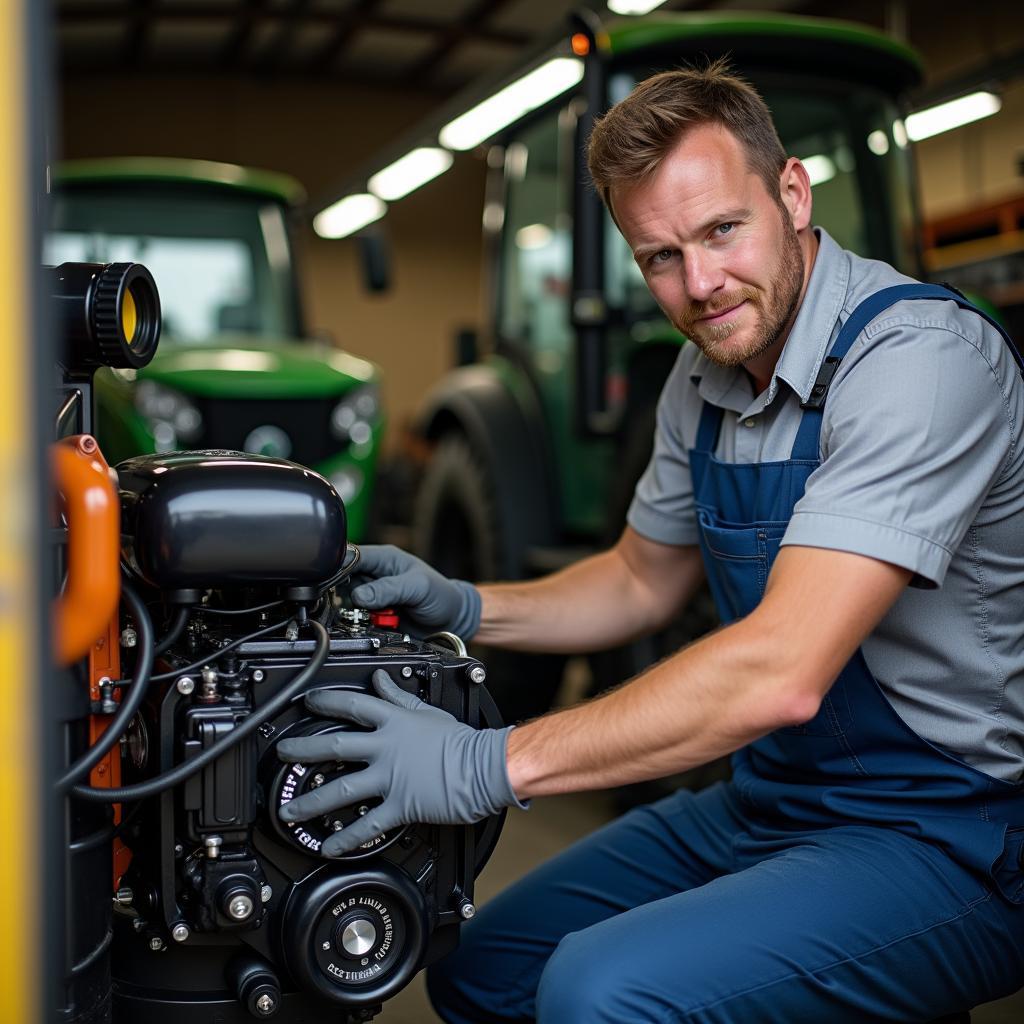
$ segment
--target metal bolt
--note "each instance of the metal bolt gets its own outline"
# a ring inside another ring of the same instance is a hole
[[[130,627],[126,627],[122,632],[120,638],[121,646],[127,648],[134,648],[137,643],[137,635],[136,630]]]
[[[184,853],[184,848],[182,844],[178,843],[174,847],[174,856],[179,857]]]
[[[459,912],[462,918],[467,921],[473,918],[476,913],[476,909],[473,903],[467,900],[459,906]]]
[[[369,810],[369,806],[363,805],[358,808],[357,813],[361,816],[365,816]]]
[[[238,894],[232,898],[228,906],[228,913],[231,918],[237,921],[241,921],[246,919],[251,916],[255,908],[254,902],[250,896],[246,894]]]
[[[114,902],[122,906],[126,906],[131,905],[134,899],[134,895],[133,890],[129,887],[120,887],[116,892],[114,898]]]
[[[269,1016],[275,1012],[278,1004],[270,994],[264,993],[256,1000],[255,1007],[259,1013],[265,1016]]]
[[[172,929],[171,934],[173,939],[177,942],[181,943],[186,941],[190,935],[190,931],[187,925],[183,923],[177,923]]]
[[[334,820],[331,824],[332,830],[336,832],[341,831],[344,827],[343,823],[339,820]]]
[[[317,788],[323,785],[325,781],[325,776],[321,773],[317,773],[312,778],[310,782],[310,788],[312,789]]]
[[[402,668],[401,673],[402,677],[407,679],[412,677],[413,673],[412,667],[407,665]]]
[[[215,686],[219,678],[219,674],[215,668],[209,665],[207,665],[202,668],[201,673],[204,685]]]
[[[187,676],[183,676],[178,679],[176,686],[179,693],[186,696],[192,694],[195,688],[195,682],[193,678]]]
[[[164,940],[156,935],[149,940],[149,948],[153,951],[159,951],[163,949],[165,945]]]
[[[255,669],[252,673],[252,678],[254,682],[262,682],[265,677],[265,672],[261,669]]]
[[[271,899],[273,895],[273,888],[268,884],[262,885],[260,894],[262,903],[268,903]]]
[[[476,665],[469,670],[469,677],[472,682],[476,684],[482,684],[486,679],[486,671],[482,665]]]
[[[141,932],[146,926],[146,922],[141,918],[137,918],[133,920],[132,925],[133,929],[137,932]]]
[[[297,640],[299,635],[299,629],[297,623],[292,620],[285,629],[285,639],[290,642],[293,642]]]
[[[206,856],[210,859],[218,859],[221,847],[223,842],[222,837],[214,835],[206,838],[205,843]]]

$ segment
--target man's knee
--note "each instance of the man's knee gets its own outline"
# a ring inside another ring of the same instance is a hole
[[[542,973],[537,994],[537,1024],[619,1024],[627,1020],[635,1024],[663,1020],[665,1007],[659,1008],[644,989],[643,978],[637,976],[630,959],[621,957],[611,945],[596,938],[593,928],[567,935],[559,944]]]

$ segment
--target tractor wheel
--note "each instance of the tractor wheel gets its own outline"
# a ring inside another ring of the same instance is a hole
[[[427,467],[416,498],[413,517],[413,544],[415,553],[448,577],[480,582],[519,577],[522,568],[503,542],[502,515],[515,515],[515,509],[498,509],[489,471],[463,434],[451,431],[440,439]],[[548,711],[561,680],[565,658],[557,655],[532,655],[477,646],[473,650],[487,668],[487,686],[505,722],[514,723]]]

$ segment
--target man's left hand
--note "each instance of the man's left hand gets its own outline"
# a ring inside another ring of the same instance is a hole
[[[371,732],[341,731],[319,736],[281,740],[276,750],[283,761],[306,763],[325,761],[362,762],[368,767],[336,779],[280,807],[279,816],[286,822],[304,820],[380,796],[383,801],[348,827],[323,841],[322,854],[338,857],[396,826],[418,822],[440,824],[469,824],[519,803],[509,781],[506,765],[506,747],[509,728],[476,730],[400,688],[384,670],[376,670],[371,678],[378,697],[350,691],[315,692],[306,697],[307,708],[319,715],[349,720],[371,728]]]

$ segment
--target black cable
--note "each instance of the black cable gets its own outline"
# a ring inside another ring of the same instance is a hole
[[[177,612],[167,633],[157,644],[154,650],[154,657],[162,654],[179,639],[186,626],[191,613],[189,607],[180,607]]]
[[[347,547],[352,549],[353,555],[352,559],[341,567],[336,574],[317,588],[321,595],[344,580],[349,577],[358,565],[361,559],[361,553],[359,547],[354,544],[348,544]]]
[[[238,647],[245,643],[275,631],[287,625],[291,617],[278,622],[242,637],[205,655],[200,659],[187,665],[162,673],[152,676],[151,682],[164,681],[192,671],[203,666],[212,660]],[[133,679],[129,678],[113,681],[115,686],[133,686]]]
[[[85,754],[70,766],[66,773],[56,782],[56,789],[60,792],[87,775],[117,743],[135,715],[145,696],[151,679],[154,657],[154,640],[152,624],[145,605],[130,586],[122,584],[122,596],[136,622],[139,640],[134,684],[129,692],[122,700],[117,711],[103,734]]]
[[[307,623],[318,635],[315,649],[309,662],[299,672],[291,682],[257,712],[250,714],[241,724],[194,758],[161,775],[135,785],[110,789],[76,786],[71,792],[76,796],[89,801],[111,803],[147,799],[181,783],[221,756],[225,751],[243,740],[281,710],[308,685],[310,681],[322,667],[328,656],[330,648],[330,638],[326,629],[314,619]]]
[[[195,611],[219,615],[233,616],[259,613],[280,606],[285,603],[284,599],[280,599],[266,604],[249,608],[232,609],[211,607],[204,605],[195,605],[191,607]]]

